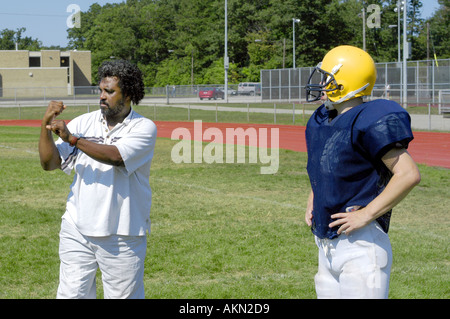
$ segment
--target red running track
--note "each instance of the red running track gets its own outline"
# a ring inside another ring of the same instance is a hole
[[[417,163],[425,164],[431,166],[450,168],[450,133],[430,132],[416,131],[414,134],[414,139],[410,144],[408,151]],[[226,128],[240,128],[244,129],[251,128],[258,130],[266,127],[268,139],[270,141],[270,133],[272,128],[279,128],[279,148],[302,152],[306,152],[305,131],[305,126],[281,125],[252,124],[234,123],[208,123],[202,122],[202,134],[208,128],[217,128],[221,130],[224,137]],[[177,128],[184,128],[188,129],[192,137],[194,137],[194,122],[186,122],[155,121],[158,129],[158,137],[171,138],[173,130]],[[40,120],[0,120],[0,126],[23,126],[40,127]]]

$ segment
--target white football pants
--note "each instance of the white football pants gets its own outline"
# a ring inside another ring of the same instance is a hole
[[[316,237],[316,243],[319,249],[319,262],[318,271],[315,277],[315,285],[318,298],[348,299],[353,298],[367,299],[371,298],[386,299],[388,296],[390,273],[392,262],[392,251],[390,241],[388,236],[382,229],[378,223],[375,221],[365,227],[353,232],[348,235],[342,234],[338,237],[333,239],[321,239]]]
[[[146,254],[146,236],[114,236],[98,237],[84,236],[69,222],[63,219],[61,225],[59,250],[60,260],[60,281],[57,293],[57,298],[86,298],[91,299],[96,298],[96,273],[98,268],[101,269],[104,294],[104,298],[112,299],[125,298],[144,299],[144,291],[143,277],[144,273],[144,262]]]

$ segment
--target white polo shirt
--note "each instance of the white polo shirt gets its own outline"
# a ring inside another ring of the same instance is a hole
[[[157,132],[156,125],[150,120],[140,115],[132,110],[125,120],[109,130],[100,110],[78,116],[68,123],[68,128],[72,134],[78,133],[86,139],[99,144],[107,144],[116,145],[124,161],[125,167],[118,167],[102,163],[93,159],[80,150],[59,139],[56,143],[62,160],[61,169],[69,175],[73,169],[75,174],[67,200],[66,211],[63,217],[76,226],[81,233],[87,236],[107,236],[111,235],[142,236],[150,231],[150,218],[151,198],[152,194],[149,181],[151,161],[153,156]]]

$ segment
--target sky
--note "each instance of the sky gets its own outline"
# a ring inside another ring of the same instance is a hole
[[[69,5],[74,4],[78,6],[82,12],[86,12],[93,3],[97,3],[103,6],[105,3],[120,3],[125,1],[123,0],[46,0],[1,0],[0,11],[0,30],[6,29],[17,30],[18,28],[25,27],[26,31],[23,35],[41,41],[44,46],[58,45],[62,47],[66,47],[68,43],[67,34],[67,19],[76,11],[70,9]],[[423,6],[422,18],[429,18],[439,6],[438,0],[422,0]]]
[[[0,0],[0,30],[7,29],[17,30],[18,28],[25,27],[26,31],[23,35],[41,41],[44,46],[58,45],[62,47],[66,47],[68,43],[67,34],[67,19],[76,11],[69,8],[71,4],[77,4],[82,12],[88,11],[92,4],[97,3],[102,6],[108,3],[121,3],[125,0],[32,0]]]

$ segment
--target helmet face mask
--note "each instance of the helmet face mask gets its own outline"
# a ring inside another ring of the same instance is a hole
[[[335,105],[357,97],[370,96],[376,80],[376,69],[374,61],[368,53],[356,47],[347,45],[342,45],[330,50],[324,57],[322,61],[315,67],[310,76],[306,85],[306,101],[311,102],[323,99],[326,107],[330,109]]]
[[[314,69],[310,75],[306,87],[306,94],[307,92],[306,101],[308,102],[312,102],[320,100],[325,92],[331,92],[339,90],[340,87],[337,82],[333,74],[322,69],[321,68],[321,63],[319,63]],[[317,78],[316,74],[320,75],[321,79],[319,83],[313,82],[315,76]]]

